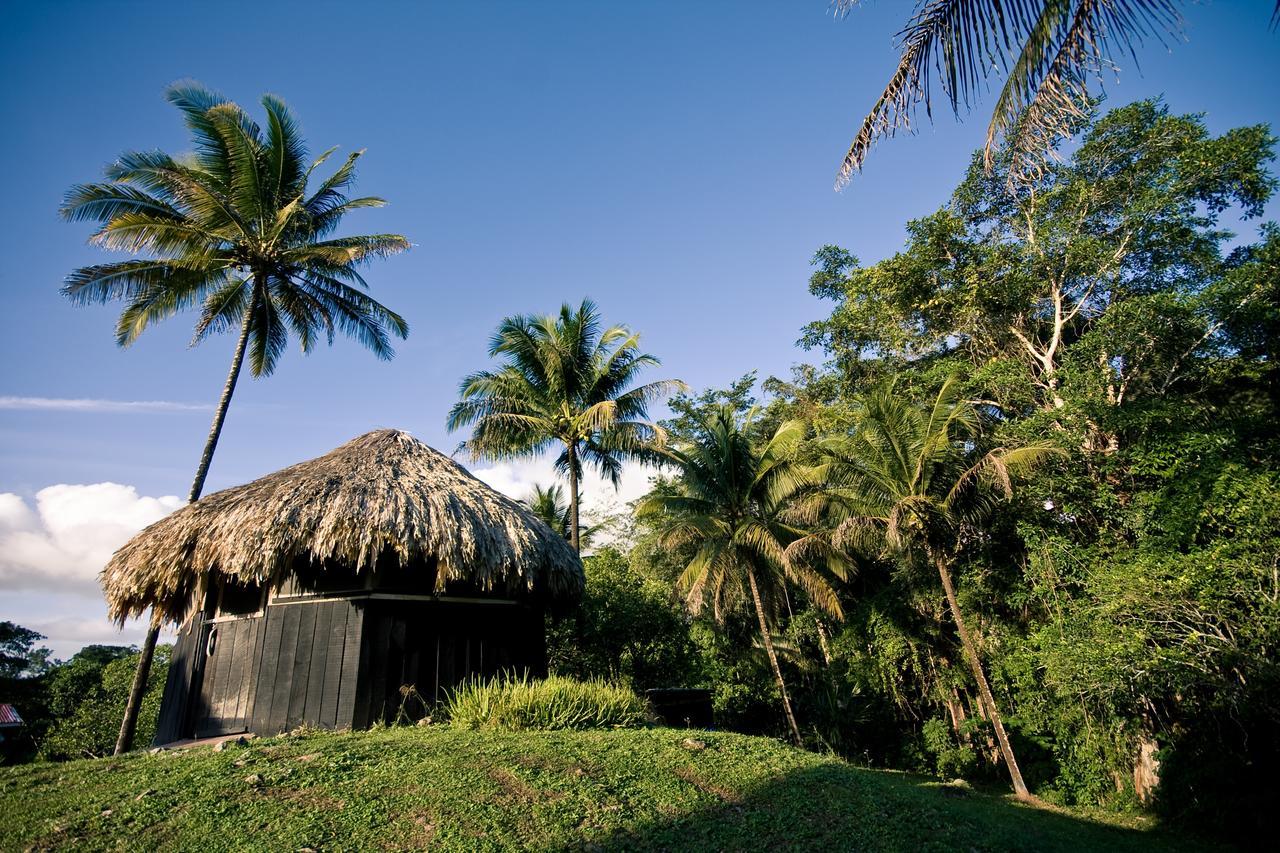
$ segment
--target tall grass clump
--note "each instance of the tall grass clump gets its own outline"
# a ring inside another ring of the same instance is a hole
[[[571,729],[575,730],[631,728],[643,726],[649,721],[644,701],[625,687],[601,680],[580,681],[556,676],[537,681],[525,675],[489,681],[471,680],[457,688],[444,704],[445,715],[452,726],[465,729],[518,731]]]

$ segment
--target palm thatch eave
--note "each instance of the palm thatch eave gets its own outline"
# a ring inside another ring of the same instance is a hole
[[[461,580],[484,590],[562,599],[579,597],[585,585],[581,561],[568,543],[519,503],[489,487],[446,456],[399,430],[379,430],[359,437],[318,458],[297,464],[249,483],[205,496],[143,530],[115,553],[100,575],[111,618],[120,621],[155,608],[159,619],[181,622],[211,578],[219,576],[247,583],[277,583],[300,563],[316,567],[343,565],[369,572],[379,560],[394,559],[402,567],[422,570],[425,589],[443,593],[445,584]]]

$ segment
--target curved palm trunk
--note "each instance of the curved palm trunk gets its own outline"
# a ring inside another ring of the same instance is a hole
[[[569,443],[568,448],[570,495],[570,538],[572,546],[575,552],[580,552],[579,494],[577,448],[576,443]]]
[[[1023,779],[1002,721],[980,662],[976,647],[963,619],[954,587],[946,561],[936,553],[933,558],[940,575],[946,598],[961,641],[964,654],[979,688],[980,699],[995,730],[1000,749],[1009,772],[1014,790],[1019,799],[1031,799],[1030,794]]]
[[[250,330],[251,321],[256,302],[255,298],[246,312],[230,369],[189,494],[188,503],[193,502],[200,497],[231,399],[241,370]],[[128,751],[132,746],[142,699],[145,692],[160,628],[160,617],[153,609],[151,626],[143,644],[114,751],[117,756]]]
[[[748,567],[747,576],[754,603],[763,642],[779,688],[786,717],[797,746],[803,747],[803,740],[794,715],[789,696],[780,668],[772,641],[771,633],[768,627],[761,598],[753,571]]]

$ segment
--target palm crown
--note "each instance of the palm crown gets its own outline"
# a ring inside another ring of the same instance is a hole
[[[571,526],[572,520],[571,509],[562,486],[556,483],[545,487],[535,483],[531,493],[523,500],[534,515],[566,539],[572,539]],[[599,526],[588,525],[579,531],[580,544],[584,547],[588,547]]]
[[[643,457],[664,440],[664,431],[648,422],[648,405],[663,395],[685,388],[682,382],[667,379],[634,386],[640,371],[660,363],[656,357],[639,351],[639,336],[622,325],[601,329],[601,319],[595,304],[585,299],[576,310],[564,304],[558,315],[506,317],[492,338],[489,354],[505,361],[499,369],[476,372],[461,380],[461,399],[447,416],[450,431],[474,425],[474,432],[462,445],[476,458],[513,458],[561,448],[554,467],[570,478],[571,537],[578,546],[577,486],[585,464],[596,468],[617,486],[625,457]]]
[[[851,433],[820,443],[828,462],[823,476],[834,528],[833,543],[839,548],[873,556],[900,556],[914,562],[954,549],[966,526],[978,522],[998,502],[1012,495],[1012,477],[1035,465],[1052,452],[1046,445],[997,449],[977,455],[973,442],[981,431],[980,412],[962,398],[958,380],[948,379],[928,406],[917,406],[886,387],[863,394]]]
[[[125,153],[105,169],[106,181],[76,185],[67,194],[60,213],[69,220],[103,223],[90,240],[104,248],[149,256],[80,268],[67,277],[62,293],[78,302],[126,302],[115,331],[118,343],[127,347],[150,325],[180,311],[200,306],[193,342],[238,326],[247,334],[251,371],[256,377],[271,374],[292,330],[305,353],[323,336],[331,343],[336,330],[354,337],[384,360],[393,355],[388,336],[407,336],[405,320],[362,292],[366,285],[357,268],[366,261],[408,249],[407,239],[395,234],[330,237],[348,211],[384,205],[378,197],[347,197],[361,152],[352,153],[336,171],[309,193],[309,178],[334,152],[332,148],[310,163],[296,120],[281,100],[268,94],[262,100],[267,120],[265,133],[239,106],[192,82],[171,86],[166,97],[182,112],[195,144],[195,153],[179,159],[158,151]]]
[[[753,408],[740,420],[732,406],[719,406],[702,420],[697,439],[668,447],[662,456],[680,474],[675,493],[654,492],[640,504],[639,512],[662,532],[662,543],[674,549],[688,544],[696,549],[679,581],[695,611],[709,601],[717,619],[749,599],[747,568],[755,574],[768,618],[772,619],[790,581],[803,588],[816,605],[836,618],[843,616],[837,596],[822,575],[809,566],[786,556],[786,547],[806,533],[790,516],[799,496],[815,483],[815,472],[796,462],[795,454],[806,432],[802,421],[785,422],[761,443],[753,442],[750,432],[759,410]]]

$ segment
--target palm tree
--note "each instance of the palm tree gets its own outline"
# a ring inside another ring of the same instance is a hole
[[[267,121],[265,133],[242,108],[194,82],[170,86],[166,98],[180,110],[193,137],[194,154],[179,159],[158,151],[125,153],[105,169],[105,181],[72,186],[60,210],[66,220],[102,223],[90,241],[108,250],[141,253],[142,257],[79,268],[68,276],[61,292],[77,304],[125,302],[116,327],[116,344],[128,348],[148,327],[183,310],[199,308],[192,345],[216,333],[239,330],[232,360],[187,500],[199,499],[246,353],[254,378],[271,375],[292,331],[306,354],[323,338],[332,343],[336,330],[355,338],[382,360],[394,356],[389,335],[407,336],[405,320],[362,292],[367,286],[357,268],[367,261],[407,250],[409,241],[395,233],[331,238],[346,212],[385,204],[379,197],[348,198],[360,152],[354,153],[311,193],[308,180],[333,152],[331,148],[310,164],[296,119],[281,100],[269,94],[261,98]],[[117,755],[130,747],[160,624],[154,617],[143,648],[116,748]]]
[[[531,493],[523,501],[538,518],[567,539],[571,539],[570,522],[570,510],[567,500],[565,500],[563,487],[556,483],[546,487],[535,484]]]
[[[723,405],[701,417],[695,438],[664,450],[664,460],[678,472],[674,491],[657,490],[639,504],[638,515],[660,531],[660,545],[675,552],[690,546],[695,549],[678,582],[695,614],[710,599],[717,622],[749,598],[757,620],[762,642],[778,688],[788,725],[797,744],[803,742],[780,667],[770,625],[790,583],[800,586],[816,606],[836,618],[843,618],[842,608],[832,587],[819,571],[785,555],[787,546],[806,534],[787,519],[797,497],[813,483],[812,472],[796,463],[794,454],[806,431],[802,422],[784,423],[760,445],[753,442],[750,435],[758,409],[752,409],[740,420],[733,406]]]
[[[1029,797],[974,642],[961,610],[952,577],[960,544],[998,501],[1012,496],[1012,476],[1033,466],[1055,451],[1043,445],[980,452],[973,444],[981,429],[980,416],[974,405],[961,398],[958,381],[949,378],[929,406],[917,406],[885,388],[864,395],[857,410],[852,434],[822,441],[826,462],[824,502],[833,524],[832,530],[793,545],[790,551],[800,554],[811,548],[833,547],[838,551],[876,559],[891,559],[908,568],[927,566],[937,573],[986,717],[991,721],[1017,796]]]
[[[537,517],[566,539],[571,539],[571,510],[562,486],[556,483],[546,487],[535,484],[532,491],[523,501]],[[599,525],[588,525],[579,531],[580,541],[583,547],[590,547],[591,541],[598,529]]]
[[[896,36],[902,52],[897,68],[862,123],[838,171],[837,190],[847,184],[855,170],[860,170],[871,147],[880,139],[909,128],[920,104],[932,115],[931,81],[935,73],[954,114],[969,106],[990,77],[1004,72],[1005,80],[989,122],[984,153],[989,168],[997,141],[1004,139],[1010,155],[1010,180],[1035,180],[1059,139],[1070,135],[1091,110],[1090,84],[1101,81],[1103,72],[1120,67],[1112,60],[1128,55],[1136,60],[1136,46],[1149,37],[1163,43],[1181,36],[1180,0],[919,0],[911,18]],[[838,15],[846,14],[862,0],[833,0]],[[1280,4],[1275,3],[1271,26],[1280,23]]]
[[[618,486],[624,458],[642,458],[665,440],[663,430],[647,421],[649,404],[667,394],[687,387],[677,380],[663,380],[632,387],[641,369],[661,363],[656,357],[639,351],[639,336],[621,325],[601,330],[601,318],[594,303],[585,299],[576,310],[565,304],[557,315],[542,316],[522,315],[504,319],[493,336],[488,354],[505,359],[499,370],[477,372],[464,378],[460,386],[461,399],[450,411],[447,422],[450,432],[474,425],[472,436],[461,445],[475,458],[506,459],[540,454],[553,448],[562,448],[554,467],[569,478],[570,538],[575,550],[580,550],[579,485],[584,465],[593,466]]]

